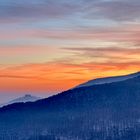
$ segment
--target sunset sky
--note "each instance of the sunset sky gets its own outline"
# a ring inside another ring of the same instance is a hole
[[[45,97],[70,88],[78,84],[94,78],[126,74],[140,71],[140,0],[0,0],[0,102],[3,102],[15,97],[23,95],[28,93],[31,94]]]

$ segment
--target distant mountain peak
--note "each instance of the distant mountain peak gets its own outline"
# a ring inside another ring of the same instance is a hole
[[[25,94],[25,97],[31,97],[33,96],[29,94]]]
[[[79,85],[74,88],[77,88],[90,86],[103,84],[116,82],[123,81],[129,79],[134,78],[138,76],[140,76],[140,71],[136,72],[131,74],[118,76],[107,77],[94,79]]]
[[[23,96],[12,100],[7,103],[1,104],[0,107],[5,106],[16,103],[20,103],[33,102],[38,100],[42,98],[34,96],[33,96],[29,94],[26,94]]]
[[[21,98],[27,98],[25,99],[30,98],[37,98],[39,97],[33,96],[30,94],[26,94]]]

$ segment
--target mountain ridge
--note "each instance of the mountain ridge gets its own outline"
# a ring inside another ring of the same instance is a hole
[[[100,86],[102,87],[106,87],[107,85],[107,88],[109,84],[109,86],[111,85],[120,84],[124,85],[123,84],[128,82],[128,83],[132,81],[133,84],[133,80],[138,79],[140,79],[140,72],[135,73],[138,75],[132,78],[126,79],[121,81],[111,82],[112,83],[97,84],[89,86],[85,86],[76,88],[70,89],[66,91],[64,91],[55,95],[53,95],[47,98],[35,101],[35,102],[20,103],[16,103],[6,106],[5,106],[2,108],[0,110],[3,109],[9,108],[8,109],[11,107],[11,108],[17,106],[19,104],[21,106],[31,105],[32,106],[35,104],[40,104],[38,103],[44,102],[48,104],[47,102],[51,102],[51,100],[56,100],[54,99],[56,98],[60,98],[64,96],[72,96],[76,95],[77,91],[78,89],[78,91],[80,90],[84,90],[89,88],[93,88],[93,90],[96,90],[96,88],[100,88]],[[73,92],[76,92],[75,95]],[[73,94],[69,94],[72,92]],[[52,101],[54,102],[56,101]]]
[[[25,94],[24,96],[20,97],[17,98],[10,101],[6,103],[0,104],[0,108],[1,107],[9,105],[16,103],[23,103],[30,102],[34,102],[42,98],[39,97],[30,95],[31,94]]]
[[[136,77],[140,75],[140,71],[126,75],[114,76],[100,78],[98,78],[91,80],[90,80],[79,85],[73,88],[85,87],[86,86],[98,85],[108,83],[117,82],[122,81]]]

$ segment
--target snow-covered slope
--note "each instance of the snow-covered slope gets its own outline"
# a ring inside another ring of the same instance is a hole
[[[17,98],[8,102],[8,103],[1,104],[0,107],[8,105],[15,103],[22,103],[23,102],[24,103],[29,102],[33,102],[38,100],[42,98],[34,96],[33,96],[29,94],[27,94],[22,97]]]
[[[129,74],[129,75],[118,76],[112,77],[100,78],[88,81],[88,82],[81,84],[75,87],[76,88],[85,87],[94,85],[98,85],[108,83],[110,83],[122,81],[132,78],[139,76],[140,76],[140,72],[136,72],[138,73]]]

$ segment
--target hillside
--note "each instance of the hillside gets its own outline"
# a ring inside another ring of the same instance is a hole
[[[50,137],[55,140],[56,138],[68,140],[119,140],[136,140],[140,138],[140,128],[139,124],[140,120],[140,76],[139,75],[125,80],[102,84],[76,88],[64,92],[46,99],[41,100],[31,103],[23,103],[15,104],[4,107],[0,110],[0,136],[4,135],[6,137],[6,133],[12,137],[15,132],[19,139],[23,138],[28,140],[30,138],[35,140],[34,136],[40,136],[39,140],[43,137]]]

